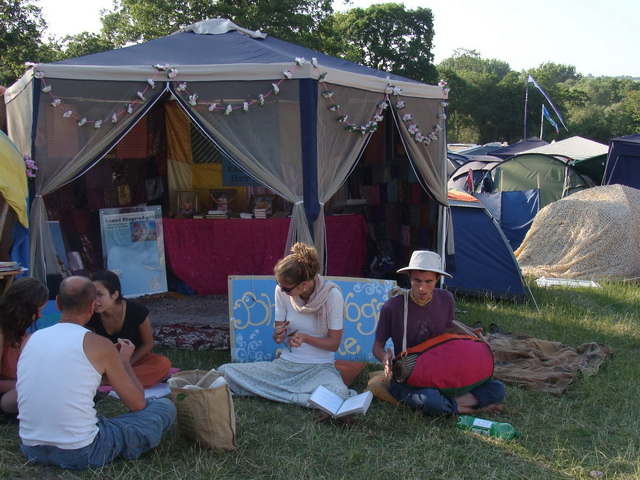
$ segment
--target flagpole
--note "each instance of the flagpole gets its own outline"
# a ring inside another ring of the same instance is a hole
[[[529,80],[527,80],[525,94],[524,116],[524,129],[523,140],[526,140],[527,136],[527,112],[528,98],[529,84]]]
[[[539,137],[542,141],[543,135],[544,115],[544,104],[542,104],[541,109],[541,120],[540,133],[540,137]]]

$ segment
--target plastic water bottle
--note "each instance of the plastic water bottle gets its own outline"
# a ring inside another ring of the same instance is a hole
[[[475,433],[500,439],[509,440],[520,436],[520,432],[514,429],[512,425],[508,423],[501,423],[466,415],[460,415],[456,424],[456,428],[463,430],[469,430]]]

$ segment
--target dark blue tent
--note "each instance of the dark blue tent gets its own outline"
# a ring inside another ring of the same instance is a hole
[[[495,220],[481,203],[450,200],[450,208],[454,233],[455,253],[453,259],[447,257],[447,270],[454,278],[445,280],[445,287],[450,290],[469,295],[489,295],[495,298],[514,299],[522,299],[526,294],[521,272],[508,241]]]
[[[514,251],[519,247],[532,224],[534,219],[540,208],[540,191],[536,189],[523,191],[505,191],[490,193],[473,193],[474,197],[478,199],[487,209],[492,215],[498,223],[501,229]]]
[[[524,152],[532,149],[538,147],[549,144],[545,141],[539,138],[534,136],[518,142],[509,146],[494,150],[490,152],[491,156],[495,156],[504,159],[510,158],[518,153]]]
[[[616,138],[611,140],[603,178],[602,185],[619,184],[629,186],[633,188],[640,189],[640,149],[640,133]]]

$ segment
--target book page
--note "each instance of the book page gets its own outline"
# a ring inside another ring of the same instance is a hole
[[[364,414],[368,409],[372,400],[373,396],[371,392],[367,391],[360,394],[356,396],[345,399],[342,405],[337,412],[336,415],[338,417],[354,413],[360,413]]]
[[[342,404],[342,399],[334,393],[327,389],[320,384],[314,391],[309,399],[309,402],[330,414],[335,416]]]

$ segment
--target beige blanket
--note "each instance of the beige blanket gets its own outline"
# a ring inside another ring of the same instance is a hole
[[[613,352],[608,346],[594,342],[583,344],[574,349],[559,342],[544,340],[517,333],[496,333],[485,335],[493,351],[495,362],[494,378],[510,384],[518,384],[530,389],[556,395],[562,395],[580,372],[587,377],[596,374],[607,357],[611,356]]]

